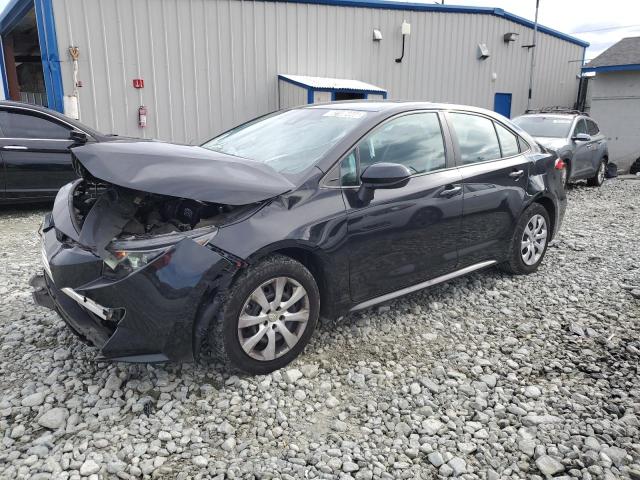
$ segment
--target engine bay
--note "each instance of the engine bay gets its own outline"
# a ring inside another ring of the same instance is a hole
[[[131,190],[104,182],[91,182],[83,179],[74,189],[72,204],[76,224],[81,230],[89,214],[104,196],[108,196],[110,205],[124,206],[122,210],[126,216],[120,235],[116,235],[117,239],[135,239],[173,233],[184,232],[210,226],[221,226],[257,206],[255,204],[240,206],[219,204]]]

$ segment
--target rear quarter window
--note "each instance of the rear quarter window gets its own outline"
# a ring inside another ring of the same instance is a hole
[[[520,151],[518,144],[518,139],[516,135],[498,123],[495,123],[496,130],[498,135],[502,152],[502,157],[508,157],[518,155]]]

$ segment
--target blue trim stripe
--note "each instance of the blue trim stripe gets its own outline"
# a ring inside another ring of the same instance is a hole
[[[53,11],[52,0],[35,0],[35,12],[38,31],[44,77],[48,103],[48,108],[64,113],[63,98],[63,90],[56,31]]]
[[[582,68],[582,72],[601,72],[624,71],[636,71],[640,70],[640,64],[628,64],[624,65],[615,65],[605,66],[589,67],[587,66]]]
[[[433,4],[428,4],[405,2],[389,0],[262,0],[290,3],[300,3],[355,7],[383,9],[417,11],[425,11],[453,13],[483,14],[497,16],[530,28],[534,28],[534,22],[499,8]],[[537,30],[583,47],[588,47],[589,43],[551,28],[539,24]]]

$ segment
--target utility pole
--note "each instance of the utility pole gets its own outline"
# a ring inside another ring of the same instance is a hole
[[[536,0],[536,5],[534,25],[534,30],[532,44],[532,50],[530,71],[529,86],[528,91],[527,110],[530,110],[531,106],[534,73],[535,67],[536,45],[536,40],[538,28],[538,20],[539,4],[539,0]]]

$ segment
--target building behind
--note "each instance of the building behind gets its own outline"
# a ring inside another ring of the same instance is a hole
[[[0,20],[4,51],[4,85],[7,96],[21,95],[16,69],[19,60],[39,58],[33,50],[24,58],[15,53],[31,42],[15,35],[16,29],[36,31],[44,77],[42,97],[52,109],[76,111],[82,121],[102,131],[191,143],[200,142],[244,120],[295,103],[364,96],[368,93],[348,88],[355,81],[364,82],[387,98],[438,101],[477,105],[517,116],[526,109],[533,30],[533,23],[499,9],[402,3],[379,0],[356,1],[342,0],[256,1],[226,0],[13,0]],[[538,33],[532,107],[555,105],[574,106],[581,64],[587,43],[542,26]],[[297,92],[282,81],[288,75],[307,77]],[[342,78],[333,88],[319,89],[310,97],[308,84],[316,84]],[[147,107],[147,127],[139,127],[139,106]],[[144,88],[134,88],[134,80],[143,80]]]
[[[640,37],[629,37],[619,41],[590,62],[583,68],[584,72],[595,72],[595,76],[589,80],[590,114],[599,124],[602,131],[607,135],[610,157],[622,172],[628,171],[633,164],[637,162],[634,173],[640,169]]]

